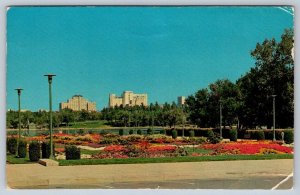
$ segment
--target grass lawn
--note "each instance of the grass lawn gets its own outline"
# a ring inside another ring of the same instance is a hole
[[[91,159],[69,160],[58,160],[60,166],[85,165],[89,165],[110,164],[127,164],[150,163],[161,163],[184,162],[190,162],[213,161],[221,161],[244,160],[259,160],[282,159],[293,159],[293,154],[269,154],[267,155],[226,155],[208,156],[188,157],[190,156],[178,157],[155,158],[142,158],[108,159]]]
[[[194,153],[204,154],[208,154],[214,151],[212,150],[210,150],[199,148],[196,146],[194,148],[192,147],[185,147],[185,149],[189,154]]]
[[[107,121],[105,120],[101,120],[97,121],[85,121],[81,122],[71,123],[69,125],[70,128],[98,128],[111,127],[105,123],[107,123]]]
[[[29,159],[28,155],[24,158],[19,158],[15,156],[17,155],[7,154],[6,157],[6,162],[10,164],[23,164],[32,163]]]

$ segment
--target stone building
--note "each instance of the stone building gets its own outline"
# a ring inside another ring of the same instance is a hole
[[[185,96],[179,96],[178,99],[178,103],[176,103],[180,106],[181,106],[185,104],[185,98],[186,100]]]
[[[94,102],[90,102],[84,98],[83,97],[82,95],[75,95],[70,99],[66,101],[68,102],[61,102],[59,106],[60,110],[67,108],[70,109],[74,111],[79,111],[83,110],[90,111],[96,111],[96,103]]]
[[[110,94],[109,97],[109,107],[113,107],[122,105],[124,106],[128,105],[129,106],[142,105],[146,106],[148,105],[147,98],[147,94],[134,94],[133,91],[124,91],[121,97],[118,97],[114,94]]]

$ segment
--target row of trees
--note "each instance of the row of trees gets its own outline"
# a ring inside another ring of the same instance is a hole
[[[285,31],[281,37],[281,41],[277,43],[275,39],[268,40],[267,38],[263,43],[257,43],[256,48],[251,52],[251,56],[256,60],[255,66],[248,72],[234,83],[228,80],[218,80],[214,83],[209,85],[208,88],[202,89],[187,98],[187,109],[189,112],[189,120],[193,123],[203,127],[214,127],[219,126],[219,113],[220,105],[222,106],[223,122],[224,125],[230,125],[237,124],[239,128],[244,128],[259,126],[272,126],[273,108],[272,104],[273,100],[272,95],[276,95],[276,128],[280,128],[293,127],[294,101],[294,63],[292,53],[294,39],[293,31],[290,29]]]
[[[151,103],[148,107],[142,106],[132,106],[134,107],[127,106],[123,107],[122,105],[119,107],[117,106],[113,108],[104,108],[102,111],[102,115],[103,119],[108,121],[111,125],[116,126],[132,126],[136,127],[141,126],[168,126],[172,127],[172,126],[180,124],[184,124],[186,120],[186,112],[184,111],[184,107],[178,106],[173,102],[172,104],[165,103],[164,105],[160,105],[157,103],[153,104]]]
[[[100,112],[74,111],[68,109],[64,109],[57,112],[53,112],[53,126],[57,127],[62,125],[69,126],[70,123],[74,123],[84,121],[103,120],[107,120],[108,124],[115,126],[123,126],[127,127],[134,126],[136,127],[141,126],[172,126],[185,123],[186,119],[186,112],[184,112],[184,108],[176,105],[175,103],[171,104],[166,103],[162,106],[155,104],[151,104],[147,107],[143,106],[139,106],[129,107],[130,106],[123,107],[123,106],[111,108],[105,108]],[[49,120],[49,113],[45,111],[41,111],[37,112],[25,111],[27,112],[21,112],[21,123],[23,128],[28,128],[31,123],[35,124],[39,127],[44,127],[48,126]],[[7,111],[7,128],[18,128],[18,111]]]
[[[63,110],[55,112],[53,112],[53,126],[56,127],[63,125],[69,126],[69,123],[73,122],[78,122],[90,120],[100,120],[102,119],[101,114],[101,112],[88,112],[84,110],[80,111],[73,111],[69,109],[63,109]],[[48,126],[49,122],[49,113],[45,111],[41,111],[35,112],[27,111],[25,112],[21,112],[21,123],[23,128],[28,128],[31,123],[33,123],[39,127],[44,127]],[[17,128],[18,126],[18,112],[16,111],[8,111],[6,116],[7,118],[6,119],[7,123],[6,124],[8,128]]]
[[[186,106],[178,106],[174,103],[161,105],[157,103],[151,104],[147,107],[143,106],[104,108],[101,112],[91,112],[83,111],[77,112],[67,109],[53,113],[53,122],[55,126],[72,122],[91,120],[107,120],[110,125],[117,126],[170,126],[179,125],[188,123],[197,125],[201,127],[219,127],[220,123],[220,109],[222,109],[222,123],[229,126],[236,125],[240,128],[252,128],[256,126],[272,126],[272,119],[273,113],[272,108],[272,95],[276,95],[276,128],[280,128],[293,127],[294,101],[294,63],[292,53],[294,40],[293,29],[287,29],[283,34],[279,43],[274,39],[267,39],[261,43],[257,43],[256,48],[251,52],[251,56],[257,61],[252,69],[234,83],[227,79],[217,81],[189,96],[186,100]],[[21,112],[23,126],[31,122],[41,126],[47,124],[49,119],[46,111],[40,112]],[[16,128],[18,123],[18,117],[17,112],[11,111],[7,113],[7,126]]]

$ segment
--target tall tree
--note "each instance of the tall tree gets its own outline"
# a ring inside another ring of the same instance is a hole
[[[250,70],[247,74],[238,80],[238,84],[241,90],[243,99],[243,106],[244,114],[241,122],[247,126],[264,125],[271,127],[272,123],[272,95],[276,95],[276,127],[284,127],[293,126],[293,118],[294,108],[293,104],[294,88],[294,61],[292,56],[292,52],[294,40],[293,29],[287,29],[283,34],[279,43],[274,39],[266,40],[262,43],[257,43],[256,48],[251,52],[251,56],[256,60],[256,66]]]

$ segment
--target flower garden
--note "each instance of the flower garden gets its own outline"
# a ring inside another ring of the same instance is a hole
[[[99,134],[95,133],[79,134],[72,135],[68,134],[59,133],[53,135],[53,141],[55,145],[55,156],[57,160],[82,159],[80,160],[89,159],[91,160],[96,159],[130,159],[153,158],[159,159],[166,158],[198,157],[219,156],[230,156],[232,157],[240,155],[256,156],[271,155],[293,155],[293,147],[280,141],[275,142],[264,140],[247,140],[231,141],[221,140],[217,141],[211,137],[173,137],[160,134],[148,135],[135,135]],[[45,135],[39,135],[41,136],[27,137],[23,138],[29,147],[30,151],[30,143],[45,143],[49,142],[50,137]],[[77,158],[69,157],[65,157],[69,146],[73,146],[78,153]],[[13,139],[15,136],[9,136],[8,139]]]

